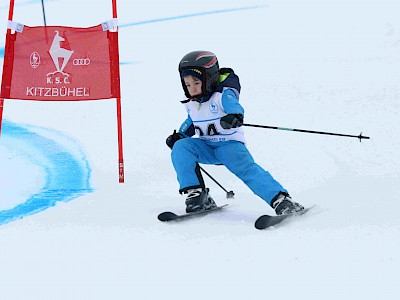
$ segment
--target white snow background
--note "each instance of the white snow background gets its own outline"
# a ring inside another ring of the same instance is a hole
[[[5,100],[4,121],[0,144],[0,243],[0,297],[5,300],[156,299],[399,299],[400,253],[400,121],[400,2],[392,0],[301,1],[291,0],[121,1],[118,5],[120,36],[121,81],[126,182],[118,184],[115,100],[66,103],[53,103]],[[257,216],[274,211],[223,167],[202,166],[227,189],[235,192],[235,199],[226,199],[223,191],[206,176],[206,181],[217,204],[231,204],[221,212],[178,223],[160,223],[156,217],[162,210],[184,212],[184,198],[178,194],[178,186],[165,139],[187,116],[179,101],[184,98],[176,68],[181,57],[192,50],[210,50],[218,55],[221,67],[232,67],[242,80],[241,102],[246,112],[245,121],[249,123],[352,134],[362,133],[372,139],[359,142],[356,138],[336,137],[245,127],[248,146],[255,159],[287,188],[295,200],[306,206],[318,205],[305,216],[265,231],[257,231],[253,225]],[[88,27],[112,18],[111,0],[91,1],[55,0],[45,2],[48,25]],[[40,1],[17,1],[13,20],[32,26],[43,24]],[[0,13],[3,52],[9,1],[1,0]]]

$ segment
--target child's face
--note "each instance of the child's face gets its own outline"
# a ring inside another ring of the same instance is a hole
[[[194,97],[200,95],[202,92],[202,81],[197,78],[193,76],[189,75],[184,77],[184,82],[186,86],[191,97]]]

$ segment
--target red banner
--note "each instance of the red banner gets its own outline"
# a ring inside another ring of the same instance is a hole
[[[9,20],[6,38],[0,100],[0,134],[2,122],[4,99],[36,100],[45,101],[72,101],[106,99],[116,98],[117,110],[118,140],[118,156],[119,182],[124,183],[124,167],[122,137],[122,124],[120,84],[118,38],[117,15],[117,5],[116,0],[112,0],[113,19],[96,26],[88,28],[78,28],[55,26],[28,27],[13,21],[14,0],[10,0],[8,20]],[[13,29],[16,33],[11,33]]]
[[[22,32],[17,32],[13,34],[7,34],[3,72],[3,76],[1,92],[1,97],[7,99],[17,99],[49,101],[63,101],[70,100],[74,101],[116,98],[120,98],[119,77],[118,42],[117,32],[103,31],[102,25],[88,28],[77,28],[56,26],[38,27],[32,27],[24,26]]]

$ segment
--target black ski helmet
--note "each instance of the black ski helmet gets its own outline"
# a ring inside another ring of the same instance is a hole
[[[194,51],[185,55],[180,61],[178,70],[179,70],[182,86],[184,90],[186,97],[190,98],[191,97],[187,89],[183,79],[186,70],[197,70],[201,72],[202,86],[202,97],[209,93],[213,92],[216,86],[217,82],[219,78],[219,67],[218,60],[215,54],[209,51]]]

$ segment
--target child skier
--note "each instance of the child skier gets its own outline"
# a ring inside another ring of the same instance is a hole
[[[244,109],[239,103],[240,84],[238,77],[231,68],[219,68],[218,60],[214,53],[207,51],[193,51],[183,57],[179,64],[179,70],[181,81],[187,100],[181,102],[185,104],[188,116],[179,129],[167,138],[166,143],[172,150],[171,156],[180,186],[179,192],[186,194],[186,213],[214,208],[216,205],[205,186],[200,170],[199,163],[204,164],[224,165],[239,178],[257,195],[270,205],[278,215],[301,211],[304,207],[293,201],[286,190],[265,170],[255,163],[245,144],[244,134],[242,128],[244,113]],[[191,138],[195,134],[199,138]]]

